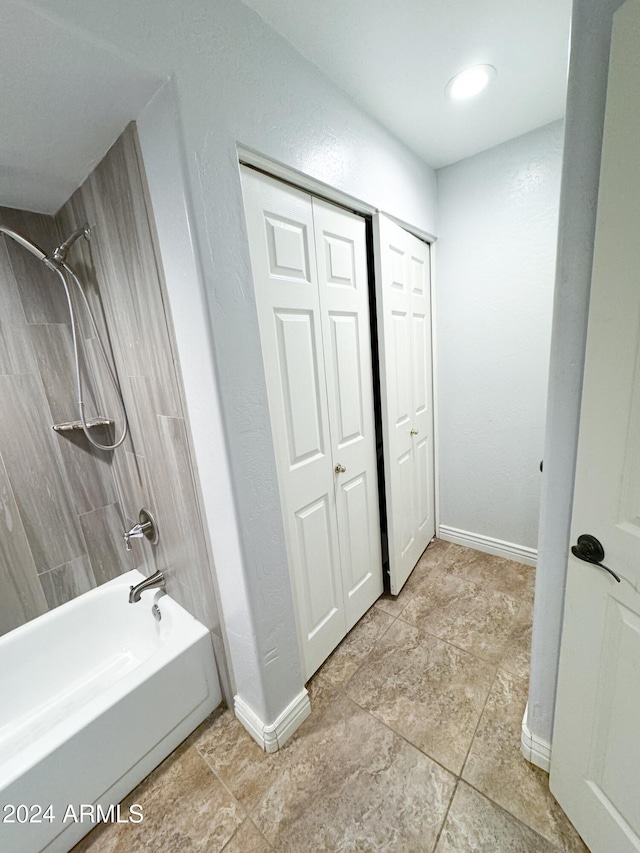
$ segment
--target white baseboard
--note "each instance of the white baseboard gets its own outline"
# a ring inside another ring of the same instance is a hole
[[[458,529],[444,525],[440,525],[437,534],[439,538],[463,546],[473,548],[480,551],[535,567],[537,559],[537,550],[494,538]]]
[[[525,759],[548,773],[550,771],[551,753],[551,744],[547,741],[539,738],[530,731],[527,724],[528,704],[526,705],[521,730],[521,752]]]
[[[294,733],[301,724],[310,714],[311,708],[307,690],[303,688],[296,698],[290,703],[272,724],[266,725],[244,701],[238,694],[234,698],[234,711],[236,716],[259,745],[269,754],[278,751]]]

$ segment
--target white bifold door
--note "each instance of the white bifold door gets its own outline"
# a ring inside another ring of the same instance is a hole
[[[242,166],[242,180],[254,283],[288,556],[297,615],[298,630],[305,675],[309,678],[382,592],[380,536],[365,224],[363,218],[251,169]]]
[[[379,213],[374,220],[375,255],[379,267],[376,271],[377,322],[378,326],[389,562],[390,588],[393,594],[399,593],[421,555],[435,534],[435,500],[430,282],[430,263],[429,246]]]

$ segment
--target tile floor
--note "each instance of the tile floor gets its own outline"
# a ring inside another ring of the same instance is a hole
[[[526,702],[533,586],[533,569],[437,540],[427,549],[399,597],[381,597],[308,684],[313,712],[283,750],[271,756],[263,753],[229,711],[215,713],[124,801],[143,805],[143,823],[99,826],[72,853],[188,853],[192,851],[236,853],[342,851],[398,851],[402,853],[576,853],[587,850],[548,790],[548,775],[524,761],[519,750],[521,720]]]

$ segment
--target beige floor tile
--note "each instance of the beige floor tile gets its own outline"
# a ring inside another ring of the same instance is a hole
[[[500,668],[508,671],[514,675],[525,679],[529,678],[532,623],[532,605],[526,600],[518,612],[513,629],[507,641],[504,655],[500,663]]]
[[[546,840],[461,781],[457,790],[436,849],[436,853],[557,853],[557,849]]]
[[[74,848],[73,853],[156,853],[161,850],[165,853],[219,853],[245,818],[242,808],[207,765],[192,746],[182,746],[171,755],[124,800],[121,809],[124,814],[133,802],[142,806],[144,818],[140,824],[108,824],[95,830]]]
[[[261,749],[229,709],[207,727],[202,729],[195,743],[195,747],[209,766],[213,769],[242,805],[248,809],[258,801],[270,784],[279,768],[280,752],[269,756]]]
[[[293,737],[280,751],[270,754],[265,753],[247,732],[231,711],[227,710],[223,714],[200,727],[194,742],[196,749],[243,806],[250,811],[258,802],[265,792],[287,765],[295,760],[301,743],[320,723],[323,711],[331,702],[337,691],[336,687],[316,675],[308,686],[312,712],[310,717],[302,724]]]
[[[527,575],[525,589],[523,593],[523,601],[528,601],[531,606],[533,607],[535,591],[535,568],[530,568],[529,571],[530,573]]]
[[[517,599],[478,581],[472,582],[460,575],[434,571],[421,582],[399,618],[435,636],[474,654],[483,659],[497,664],[503,656],[508,639],[513,629],[520,604]]]
[[[430,568],[440,564],[444,560],[452,545],[450,543],[435,537],[423,553],[420,558],[417,565],[422,568]]]
[[[348,681],[357,670],[382,634],[387,630],[394,618],[382,610],[372,607],[361,619],[317,672],[325,680],[336,685],[342,685]]]
[[[394,617],[399,615],[404,609],[423,580],[437,566],[443,561],[451,545],[443,540],[434,539],[423,554],[405,584],[399,595],[395,596],[385,593],[376,601],[375,606]]]
[[[237,830],[231,839],[224,848],[223,853],[269,853],[273,848],[251,820],[247,818]]]
[[[530,588],[535,572],[533,568],[517,562],[505,559],[456,545],[452,545],[437,566],[438,571],[457,576],[478,584],[485,588],[511,596],[516,596],[522,604],[522,597]]]
[[[548,775],[525,760],[520,753],[520,728],[527,697],[527,681],[499,669],[462,774],[462,778],[544,837],[561,850],[582,853],[586,848],[549,790]]]
[[[417,586],[417,582],[411,583],[411,577],[401,592],[398,596],[393,596],[385,592],[375,603],[374,607],[388,614],[393,617],[397,617],[401,613],[408,603]]]
[[[401,852],[432,850],[455,786],[454,777],[357,706],[342,693],[338,693],[330,706],[323,711],[319,723],[304,738],[293,762],[289,762],[252,814],[253,821],[278,851],[393,851]]]
[[[400,615],[409,602],[422,581],[426,576],[429,570],[425,569],[420,570],[416,567],[405,584],[399,595],[395,596],[385,592],[375,603],[375,607],[387,613],[391,616],[396,617]]]
[[[495,674],[494,666],[398,620],[388,630],[376,645],[356,674],[346,686],[346,691],[355,701],[427,754],[455,773],[459,774]]]

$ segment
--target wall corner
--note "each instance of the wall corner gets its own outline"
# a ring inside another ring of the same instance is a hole
[[[281,749],[311,712],[311,707],[308,692],[304,687],[290,704],[283,710],[273,723],[265,724],[243,699],[238,694],[234,698],[234,712],[237,718],[262,749],[268,753],[273,753]]]
[[[521,728],[521,753],[526,760],[548,773],[550,772],[551,756],[552,746],[550,742],[538,737],[532,733],[527,724],[528,714],[528,704],[526,705]]]

